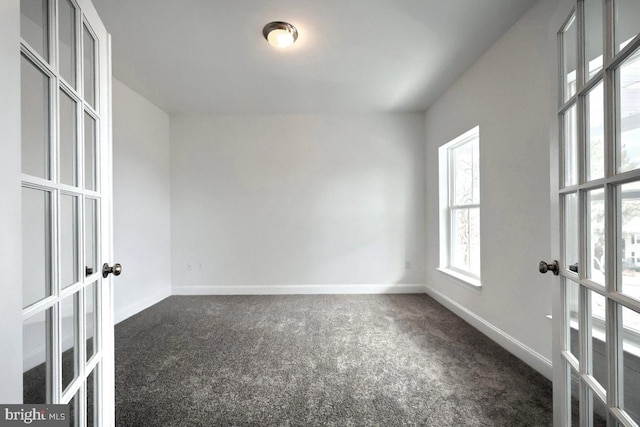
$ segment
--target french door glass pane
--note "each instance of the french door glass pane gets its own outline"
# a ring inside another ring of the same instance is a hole
[[[605,231],[604,190],[602,189],[587,191],[587,207],[588,211],[587,222],[588,233],[587,234],[587,277],[595,282],[604,286],[604,269],[603,269],[605,257]]]
[[[563,86],[564,100],[567,100],[576,93],[576,80],[577,58],[577,23],[574,15],[570,20],[563,33],[562,38],[563,68]]]
[[[80,398],[80,391],[78,391],[69,402],[69,427],[79,426],[78,419],[79,419],[78,414]]]
[[[636,169],[640,166],[640,49],[624,62],[617,72],[617,84],[619,89],[619,93],[617,101],[618,106],[617,113],[617,132],[618,146],[617,146],[620,162],[619,168],[621,172]]]
[[[565,233],[564,240],[565,254],[564,252],[565,264],[564,268],[570,269],[572,265],[577,267],[578,261],[578,197],[577,193],[570,193],[564,196],[564,227]]]
[[[97,160],[96,139],[96,124],[94,119],[90,115],[85,112],[84,127],[84,138],[85,160],[85,188],[93,191],[97,190],[96,181],[96,164]]]
[[[50,180],[50,134],[49,130],[50,78],[25,57],[22,55],[21,66],[21,136],[22,158],[22,173]]]
[[[47,309],[25,320],[23,324],[23,403],[28,404],[42,404],[47,403],[47,388],[48,366],[50,369],[50,347],[49,342],[51,322],[51,310]]]
[[[606,302],[604,296],[590,290],[587,292],[591,295],[592,318],[591,338],[592,342],[592,373],[595,378],[606,391],[608,384],[608,372],[606,342]]]
[[[585,46],[586,52],[585,52],[587,80],[601,69],[603,65],[603,29],[602,25],[603,21],[603,4],[602,0],[584,0],[585,29]]]
[[[76,8],[70,0],[59,0],[58,6],[59,24],[58,33],[59,31],[59,70],[61,75],[72,87],[76,88]]]
[[[52,291],[51,220],[51,192],[22,187],[22,271],[23,307],[26,307],[42,299],[51,295]]]
[[[95,108],[95,40],[85,25],[83,25],[83,49],[84,71],[84,100],[90,105]]]
[[[96,347],[97,307],[96,292],[97,282],[94,282],[86,287],[85,294],[85,323],[86,345],[86,361],[89,361],[96,352]]]
[[[615,42],[616,52],[622,49],[634,37],[640,32],[640,3],[636,0],[615,0]]]
[[[98,368],[96,367],[89,375],[87,379],[86,386],[86,420],[87,418],[86,427],[94,427],[97,423],[98,418],[96,413],[97,407],[95,403],[95,398],[96,372]]]
[[[61,332],[61,346],[62,388],[63,392],[76,376],[78,371],[77,362],[77,350],[76,345],[77,341],[76,328],[75,326],[78,320],[77,315],[78,308],[77,299],[78,294],[76,293],[63,299],[60,304]]]
[[[20,25],[21,37],[43,58],[48,61],[49,59],[49,45],[48,4],[48,0],[20,0],[20,10],[21,16]]]
[[[622,311],[624,333],[623,334],[623,350],[624,398],[624,410],[633,418],[635,422],[640,424],[640,314],[623,306]]]
[[[454,174],[453,178],[454,182],[453,189],[453,205],[458,205],[479,204],[479,160],[478,139],[452,149],[453,167]]]
[[[452,266],[472,273],[478,276],[480,275],[480,259],[479,236],[479,208],[462,208],[453,210],[452,214],[451,263]]]
[[[569,415],[570,416],[569,425],[573,427],[579,427],[579,380],[577,372],[574,371],[569,363],[566,363],[566,368],[570,373],[570,379],[571,383],[567,394],[570,400],[571,404]]]
[[[78,227],[78,197],[64,194],[60,196],[60,252],[61,286],[63,289],[78,282],[79,278],[79,274]]]
[[[622,292],[634,298],[640,300],[640,182],[634,182],[618,186],[618,195],[621,223],[621,234],[618,238],[619,252],[619,262],[622,278]]]
[[[578,184],[578,150],[577,127],[577,109],[575,104],[564,113],[564,185],[567,186]]]
[[[604,177],[604,99],[603,84],[601,81],[589,94],[587,98],[588,117],[587,136],[587,146],[588,164],[587,175],[588,180],[594,180]]]
[[[602,402],[593,392],[589,394],[591,394],[593,399],[593,427],[607,427],[607,417],[608,411],[606,406],[604,402]]]
[[[580,311],[579,298],[579,284],[570,280],[566,280],[566,306],[565,308],[567,316],[567,324],[569,329],[567,333],[569,341],[569,350],[577,360],[580,360],[579,341],[579,333],[580,329],[579,320]]]
[[[61,183],[70,185],[77,186],[77,127],[76,102],[62,90],[60,90],[60,120],[59,124],[60,132],[59,150],[60,150],[59,170]]]
[[[87,267],[92,268],[93,272],[98,272],[97,265],[97,201],[94,199],[85,198],[85,262]]]

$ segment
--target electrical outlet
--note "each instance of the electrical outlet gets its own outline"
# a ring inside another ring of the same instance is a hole
[[[411,262],[407,260],[405,262],[405,269],[407,270],[411,269]]]

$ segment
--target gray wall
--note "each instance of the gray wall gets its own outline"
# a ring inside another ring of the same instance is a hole
[[[383,291],[396,284],[418,284],[418,290],[424,282],[424,116],[420,114],[370,114],[362,115],[172,116],[171,129],[172,167],[172,282],[175,293],[270,293]]]
[[[553,107],[551,82],[556,74],[547,60],[555,48],[548,36],[549,20],[556,7],[556,1],[542,0],[531,9],[444,94],[426,113],[427,250],[427,285],[430,293],[460,314],[480,325],[504,346],[506,337],[511,350],[547,376],[551,377],[551,322],[546,316],[551,313],[550,279],[536,272],[538,260],[548,258],[550,251],[550,222],[549,113]],[[482,288],[478,290],[455,280],[437,270],[439,260],[438,147],[477,125],[480,127]]]
[[[113,86],[114,228],[114,261],[123,264],[123,274],[114,280],[114,313],[116,323],[169,296],[171,291],[170,246],[170,151],[169,146],[170,122],[169,115],[114,78]]]

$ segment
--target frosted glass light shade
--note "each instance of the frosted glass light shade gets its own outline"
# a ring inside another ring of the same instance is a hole
[[[296,40],[298,35],[297,30],[294,26],[288,23],[276,21],[278,22],[272,22],[266,25],[263,30],[263,35],[272,46],[279,48],[285,48],[293,44]]]
[[[294,43],[293,35],[285,30],[277,29],[271,31],[268,35],[267,39],[269,43],[273,46],[280,48],[284,48],[289,46]]]

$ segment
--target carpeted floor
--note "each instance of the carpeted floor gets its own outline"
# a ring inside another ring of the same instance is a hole
[[[552,426],[552,387],[550,382],[426,295],[316,295],[312,296],[173,296],[116,326],[116,414],[118,426],[362,426],[422,425],[427,426]]]

